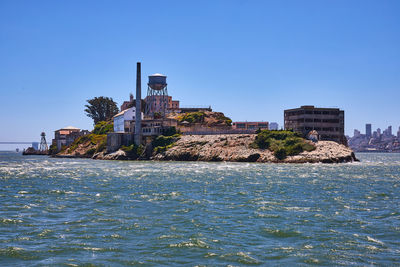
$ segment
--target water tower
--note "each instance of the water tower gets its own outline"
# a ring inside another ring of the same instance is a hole
[[[47,151],[48,149],[48,147],[45,136],[46,136],[44,132],[42,132],[41,135],[41,139],[40,146],[39,150],[42,151]]]
[[[146,105],[145,114],[147,115],[154,116],[155,113],[160,113],[163,118],[168,108],[168,93],[166,80],[167,76],[157,73],[149,76],[148,88],[146,100]]]

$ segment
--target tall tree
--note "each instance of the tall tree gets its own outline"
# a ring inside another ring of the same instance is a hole
[[[84,106],[87,108],[84,110],[87,116],[93,119],[94,120],[94,124],[98,123],[100,121],[105,121],[110,120],[113,116],[117,114],[119,110],[117,106],[116,102],[114,102],[112,98],[100,96],[101,97],[96,97],[92,99],[87,100],[88,104]]]

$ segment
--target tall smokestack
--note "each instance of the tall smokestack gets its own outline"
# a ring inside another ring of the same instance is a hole
[[[136,116],[135,123],[135,129],[134,140],[135,144],[139,146],[141,143],[141,137],[142,133],[141,126],[141,63],[137,61],[137,68],[136,87],[136,113],[135,118]]]

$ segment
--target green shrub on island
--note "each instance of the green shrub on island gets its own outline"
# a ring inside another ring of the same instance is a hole
[[[163,135],[166,136],[172,136],[178,134],[179,136],[180,132],[175,128],[177,127],[174,126],[170,127],[168,129],[164,130]]]
[[[167,136],[162,135],[158,136],[153,140],[152,145],[154,149],[153,151],[157,154],[158,153],[163,152],[172,147],[175,142],[180,138],[180,134],[173,134],[175,135]]]
[[[134,144],[133,144],[129,146],[121,146],[121,148],[119,148],[125,152],[126,152],[127,156],[132,159],[136,159],[140,157],[140,156],[143,152],[143,146],[138,146]]]
[[[102,141],[98,143],[96,150],[96,153],[101,152],[106,150],[107,144],[107,138],[108,137],[104,136]]]
[[[222,114],[221,114],[219,115],[218,115],[217,119],[224,122],[227,126],[231,126],[232,124],[232,120],[228,117],[227,117]]]
[[[62,145],[60,151],[61,152],[65,152],[66,151],[68,147],[66,145]]]
[[[96,148],[92,147],[94,148],[90,148],[90,149],[86,151],[85,156],[92,157],[96,152]]]
[[[93,134],[102,135],[106,134],[110,132],[113,132],[113,122],[111,121],[100,121],[95,125],[93,130],[92,132]]]
[[[87,157],[92,152],[91,156],[95,153],[104,151],[106,149],[107,135],[103,134],[104,135],[92,134],[94,133],[86,135],[77,138],[69,147],[61,150],[61,152],[64,152],[67,148],[67,152],[70,154],[74,152],[79,146],[80,145],[84,145],[84,149],[85,148],[89,147],[85,154]]]
[[[57,146],[53,144],[51,144],[49,148],[49,153],[50,155],[54,155],[57,154]]]
[[[204,112],[189,112],[191,113],[186,113],[178,117],[178,121],[181,122],[188,121],[186,122],[193,123],[200,123],[204,122],[205,114]]]
[[[285,149],[284,148],[281,148],[277,149],[275,152],[274,150],[274,155],[277,159],[282,160],[286,158],[287,157],[287,153]]]
[[[250,146],[253,148],[264,149],[268,149],[272,151],[277,159],[282,160],[288,156],[292,156],[297,155],[304,151],[311,151],[315,149],[315,146],[303,138],[302,139],[301,134],[292,131],[278,130],[279,131],[271,130],[261,130],[257,131],[257,135],[254,141]]]

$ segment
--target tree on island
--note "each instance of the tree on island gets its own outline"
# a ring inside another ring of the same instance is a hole
[[[87,100],[88,104],[84,106],[87,108],[84,110],[87,116],[93,119],[94,120],[94,124],[96,124],[101,121],[105,121],[109,120],[115,115],[119,112],[116,102],[114,102],[112,98],[106,97],[100,96],[102,97],[96,97],[92,99]]]

